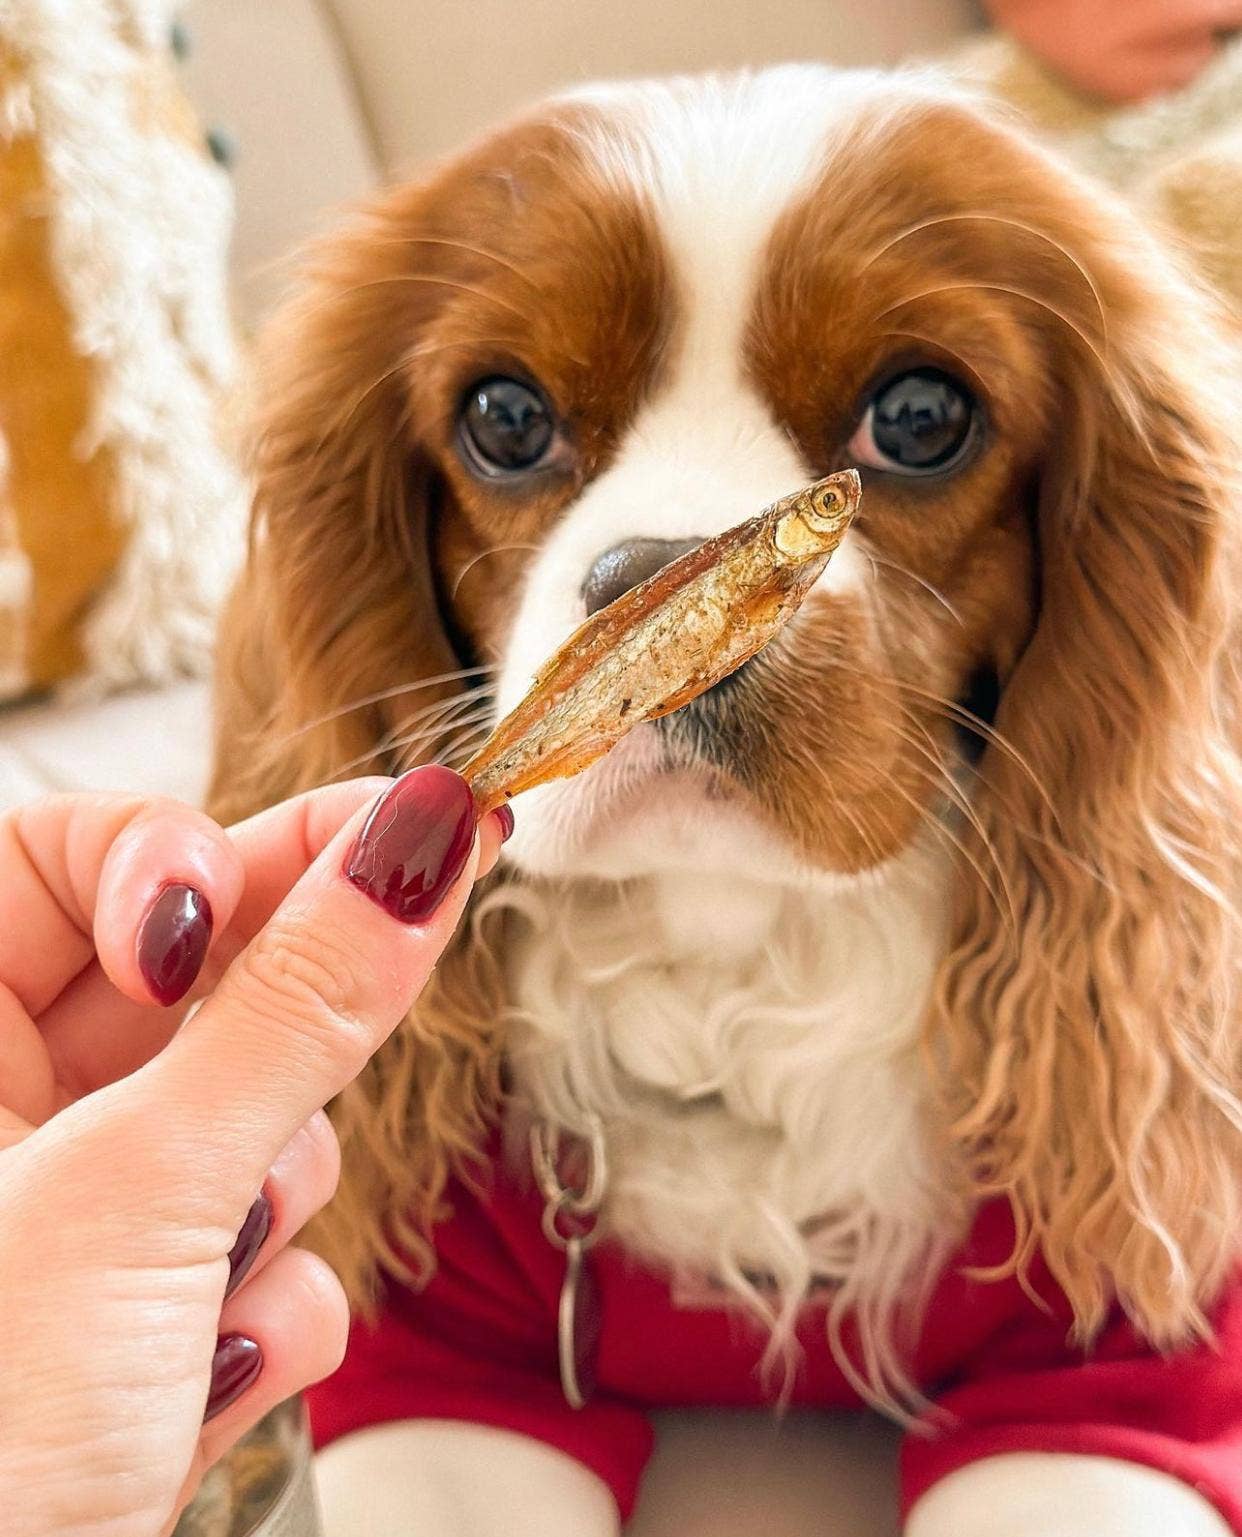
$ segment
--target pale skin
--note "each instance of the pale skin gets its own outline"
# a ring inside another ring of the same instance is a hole
[[[1225,39],[1242,28],[1242,0],[1091,0],[986,0],[986,8],[994,24],[1012,33],[1028,49],[1078,91],[1109,103],[1126,104],[1182,90],[1210,65]]]
[[[226,832],[192,809],[165,801],[79,796],[40,801],[0,819],[0,1425],[0,1512],[10,1537],[73,1533],[149,1537],[168,1531],[204,1471],[274,1404],[333,1370],[343,1353],[348,1313],[340,1283],[322,1262],[289,1241],[334,1191],[340,1154],[322,1106],[351,1079],[409,1009],[453,931],[473,880],[495,862],[501,829],[485,818],[461,875],[426,922],[402,925],[342,878],[342,865],[369,807],[390,781],[373,779],[330,788],[289,803]],[[170,881],[189,882],[208,897],[215,915],[214,941],[191,999],[203,1005],[178,1033],[185,1006],[154,1006],[136,962],[136,930],[154,894]],[[264,1365],[255,1383],[206,1426],[203,1417],[217,1336],[237,1331],[260,1343]],[[261,1187],[274,1205],[273,1226],[245,1280],[225,1303],[228,1253]]]

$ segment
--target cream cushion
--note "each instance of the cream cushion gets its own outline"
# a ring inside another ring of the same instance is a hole
[[[761,5],[748,0],[492,0],[411,6],[404,0],[330,0],[341,40],[364,87],[364,105],[381,161],[388,169],[403,168],[451,150],[485,126],[552,90],[597,78],[685,72],[811,59],[846,64],[885,64],[941,48],[972,25],[978,12],[970,0],[770,0]]]
[[[288,256],[310,233],[331,223],[340,204],[363,193],[380,178],[361,95],[327,8],[310,0],[194,0],[181,10],[190,45],[183,66],[184,81],[205,123],[223,130],[234,147],[232,171],[236,205],[233,261],[235,298],[243,323],[254,325],[282,290]]]

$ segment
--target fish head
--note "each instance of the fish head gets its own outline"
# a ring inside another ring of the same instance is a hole
[[[857,510],[861,497],[861,480],[856,469],[848,469],[836,473],[812,484],[791,496],[787,510],[778,515],[773,532],[773,541],[778,554],[795,565],[830,554],[838,545]]]

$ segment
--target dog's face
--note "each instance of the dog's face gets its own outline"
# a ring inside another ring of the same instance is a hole
[[[748,78],[594,90],[553,104],[472,150],[424,184],[390,192],[322,247],[304,288],[266,339],[252,557],[226,630],[216,811],[228,817],[365,766],[392,771],[440,752],[462,759],[584,614],[680,551],[820,474],[852,463],[866,482],[861,516],[793,625],[733,679],[665,722],[643,727],[585,775],[522,797],[509,856],[524,874],[558,878],[688,871],[700,907],[724,900],[737,876],[811,888],[812,916],[832,924],[834,886],[892,866],[925,832],[950,852],[933,904],[949,919],[943,957],[892,1039],[906,1053],[922,1028],[939,1131],[982,1190],[1007,1193],[1089,1331],[1114,1287],[1160,1339],[1184,1334],[1228,1259],[1218,1234],[1239,1227],[1236,1034],[1242,815],[1237,667],[1239,366],[1218,314],[1132,215],[937,82],[798,68]],[[438,1027],[401,1034],[343,1112],[365,1127],[343,1245],[359,1282],[411,1208],[431,1221],[448,1166],[480,1137],[480,1106],[497,1091],[504,978],[469,931],[437,977]],[[872,880],[839,900],[892,898],[896,881]],[[901,934],[884,936],[896,966],[910,970]]]
[[[854,463],[867,481],[862,517],[802,614],[776,646],[698,704],[637,732],[592,772],[524,797],[510,856],[529,872],[629,876],[671,866],[754,876],[866,871],[892,858],[950,794],[956,720],[994,699],[1030,635],[1036,600],[1031,504],[1033,473],[1055,434],[1053,373],[1041,315],[999,286],[1017,252],[1047,256],[1030,234],[983,213],[1006,174],[1006,144],[950,107],[897,97],[876,79],[794,69],[720,87],[599,92],[499,141],[443,188],[432,222],[437,244],[410,248],[411,269],[438,287],[433,309],[411,340],[410,412],[425,472],[437,485],[431,539],[438,589],[463,660],[496,665],[499,708],[512,707],[543,660],[588,612],[686,547],[736,522],[811,477]],[[1084,281],[1063,261],[1065,286]]]

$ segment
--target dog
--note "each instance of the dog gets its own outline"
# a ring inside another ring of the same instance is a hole
[[[737,76],[597,86],[554,99],[414,183],[387,190],[319,246],[263,349],[251,552],[223,629],[214,812],[230,819],[337,776],[463,760],[581,619],[682,552],[813,478],[853,464],[865,481],[861,515],[801,612],[774,644],[698,701],[633,733],[585,774],[520,796],[505,859],[408,1022],[332,1109],[345,1154],[341,1191],[313,1233],[360,1312],[343,1372],[311,1398],[320,1438],[385,1436],[382,1469],[402,1487],[400,1531],[426,1531],[449,1504],[477,1537],[525,1529],[614,1533],[630,1511],[650,1440],[644,1409],[666,1403],[876,1405],[906,1425],[902,1492],[908,1537],[1198,1537],[1242,1530],[1242,1292],[1238,1291],[1240,774],[1237,657],[1242,404],[1236,335],[1166,241],[987,107],[935,76],[793,66]]]

